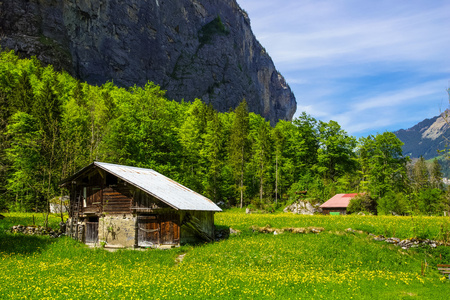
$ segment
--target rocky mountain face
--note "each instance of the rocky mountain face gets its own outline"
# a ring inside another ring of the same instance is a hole
[[[406,130],[402,129],[393,133],[404,143],[403,149],[403,153],[413,158],[417,158],[422,156],[426,159],[434,158],[434,157],[439,156],[438,150],[444,150],[450,142],[450,111],[448,110],[435,118],[427,119]]]
[[[63,69],[83,81],[93,84],[102,84],[109,80],[120,86],[144,85],[151,80],[166,90],[170,99],[191,101],[197,98],[213,105],[218,111],[226,111],[235,107],[245,98],[249,105],[249,110],[260,114],[275,124],[279,119],[291,120],[296,109],[296,99],[283,77],[276,69],[270,57],[253,35],[247,13],[241,9],[236,0],[36,0],[2,0],[0,4],[0,46],[11,49],[26,57],[34,55],[45,64],[52,64],[58,69]]]

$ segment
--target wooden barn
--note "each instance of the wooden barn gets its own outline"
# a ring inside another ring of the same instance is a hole
[[[322,213],[325,214],[340,214],[344,215],[347,214],[347,208],[349,204],[351,199],[352,199],[359,194],[356,193],[351,193],[353,194],[337,194],[321,205],[320,208],[322,208]]]
[[[99,162],[94,162],[63,181],[61,185],[70,191],[69,219],[67,226],[67,234],[83,242],[104,245],[108,247],[169,247],[178,246],[182,243],[193,242],[200,240],[212,241],[214,237],[214,213],[222,211],[219,207],[207,198],[162,175],[154,170]]]

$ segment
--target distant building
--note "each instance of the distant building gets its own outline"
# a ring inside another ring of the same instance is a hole
[[[322,213],[325,214],[340,214],[344,215],[347,214],[347,208],[349,204],[351,199],[352,199],[358,195],[357,193],[354,193],[350,194],[337,194],[321,205],[320,208],[322,208]]]
[[[69,219],[67,229],[68,234],[84,243],[105,244],[110,247],[170,247],[177,246],[181,243],[202,240],[210,241],[214,239],[214,213],[222,211],[217,205],[207,198],[162,175],[154,170],[99,162],[94,162],[63,181],[61,185],[70,190]]]
[[[50,212],[55,214],[66,213],[70,210],[68,209],[69,205],[69,196],[60,196],[62,197],[57,197],[51,200],[50,203]]]

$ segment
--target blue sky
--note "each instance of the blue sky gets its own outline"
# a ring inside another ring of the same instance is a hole
[[[370,0],[237,0],[241,7],[249,13],[253,32],[272,58],[276,67],[288,82],[296,97],[298,106],[295,117],[303,111],[322,121],[335,120],[350,134],[357,137],[408,128],[423,120],[437,115],[448,107],[448,98],[446,90],[450,85],[450,1],[444,0]]]

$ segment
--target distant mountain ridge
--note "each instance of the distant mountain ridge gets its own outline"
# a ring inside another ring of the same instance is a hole
[[[404,143],[403,150],[403,154],[412,158],[418,158],[422,156],[426,159],[430,159],[442,155],[437,151],[446,149],[447,145],[449,144],[450,134],[450,111],[448,109],[440,115],[430,119],[425,119],[409,129],[401,129],[393,133]]]

